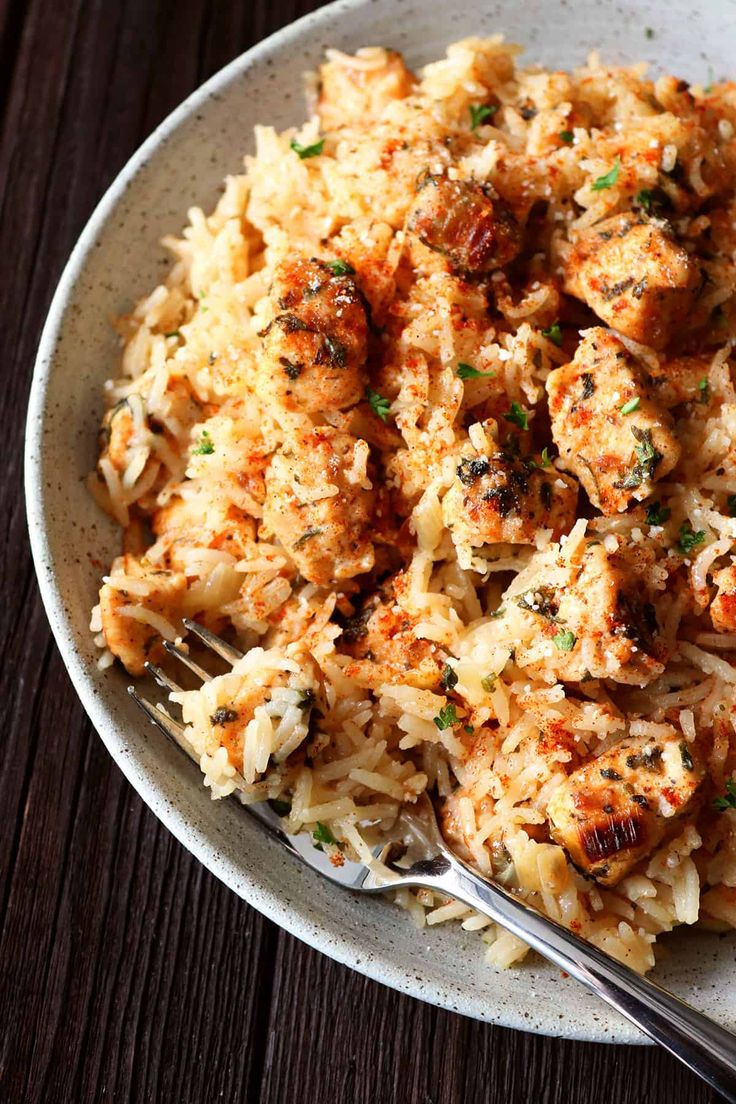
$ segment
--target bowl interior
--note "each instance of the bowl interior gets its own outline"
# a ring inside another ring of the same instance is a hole
[[[133,158],[101,202],[76,247],[57,291],[40,345],[29,412],[27,443],[27,501],[32,542],[43,597],[58,644],[80,697],[112,755],[142,797],[184,845],[229,886],[278,923],[317,948],[379,980],[442,1006],[506,1025],[576,1038],[641,1042],[638,1032],[552,968],[538,962],[502,974],[484,963],[482,942],[453,925],[418,931],[403,913],[381,900],[362,900],[341,892],[279,852],[231,802],[211,802],[193,765],[184,762],[157,731],[145,725],[126,693],[127,677],[116,668],[100,673],[87,623],[102,572],[119,548],[119,533],[89,499],[81,480],[95,462],[102,382],[116,371],[117,343],[107,321],[158,282],[166,262],[159,238],[182,227],[189,205],[212,206],[225,173],[240,170],[240,154],[252,147],[252,127],[257,121],[283,127],[303,119],[302,73],[317,64],[326,45],[351,50],[366,44],[387,44],[403,51],[413,65],[441,56],[447,43],[468,35],[500,32],[525,46],[528,60],[556,68],[575,66],[595,47],[611,62],[646,61],[694,81],[728,73],[736,33],[736,8],[726,1],[695,7],[681,0],[566,3],[562,0],[490,3],[476,0],[450,6],[441,0],[341,0],[272,37],[228,66],[174,112]],[[692,932],[670,936],[657,977],[714,1017],[736,1023],[736,1006],[727,999],[736,981],[735,947],[730,939]]]

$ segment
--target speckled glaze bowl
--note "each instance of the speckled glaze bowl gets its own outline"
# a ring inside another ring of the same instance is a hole
[[[574,66],[594,47],[615,63],[644,59],[694,81],[734,71],[735,0],[696,5],[686,0],[535,0],[496,2],[492,0],[340,0],[279,32],[233,62],[187,99],[151,136],[122,171],[93,214],[72,255],[56,291],[40,344],[28,414],[26,470],[29,526],[40,587],[55,637],[79,696],[105,744],[132,785],[166,826],[204,865],[250,903],[288,931],[337,960],[399,990],[464,1014],[517,1028],[588,1040],[642,1042],[637,1030],[540,960],[503,973],[485,964],[481,940],[452,925],[418,931],[404,913],[382,899],[359,899],[329,884],[278,850],[232,802],[211,802],[196,769],[143,720],[126,693],[128,677],[117,668],[99,672],[88,624],[103,565],[119,551],[119,533],[89,499],[81,479],[95,462],[102,381],[115,372],[118,350],[108,321],[158,281],[164,256],[158,240],[166,233],[179,232],[191,203],[212,206],[224,174],[241,170],[240,154],[251,148],[253,124],[263,122],[282,128],[303,119],[302,73],[317,64],[326,45],[351,50],[368,43],[394,46],[415,66],[442,54],[446,44],[467,35],[499,32],[526,46],[528,59],[553,68]],[[693,931],[670,936],[656,977],[715,1018],[736,1024],[736,946],[732,940]]]

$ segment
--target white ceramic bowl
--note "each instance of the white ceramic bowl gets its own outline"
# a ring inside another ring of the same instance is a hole
[[[100,202],[72,254],[54,298],[40,344],[30,404],[27,434],[27,505],[33,549],[43,599],[58,644],[78,694],[107,747],[137,792],[174,834],[212,872],[271,919],[321,951],[386,984],[449,1009],[513,1027],[590,1040],[641,1042],[638,1032],[552,968],[538,962],[502,974],[484,963],[482,942],[453,925],[417,932],[405,914],[382,899],[358,899],[333,887],[280,852],[231,802],[212,803],[196,771],[142,718],[126,694],[127,676],[116,668],[100,673],[87,624],[104,564],[119,550],[119,532],[97,510],[80,481],[95,462],[102,381],[114,373],[118,352],[108,321],[158,281],[164,256],[158,239],[181,228],[190,203],[211,207],[224,174],[240,170],[240,154],[251,147],[253,123],[268,122],[281,128],[303,119],[302,72],[316,66],[326,45],[351,50],[370,43],[400,48],[415,66],[443,54],[445,45],[466,35],[499,32],[526,46],[528,58],[553,68],[578,65],[594,47],[615,63],[643,59],[693,80],[732,72],[736,22],[733,0],[695,6],[688,0],[536,0],[493,2],[486,0],[341,0],[277,33],[229,65],[183,103],[141,147]],[[726,1021],[735,1019],[736,966],[733,941],[693,932],[669,937],[670,955],[656,975],[708,1013]]]

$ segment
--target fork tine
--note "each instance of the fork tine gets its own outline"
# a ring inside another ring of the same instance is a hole
[[[128,693],[153,724],[157,727],[186,753],[190,759],[193,758],[192,750],[184,736],[185,727],[158,707],[139,694],[133,686],[128,686]]]
[[[169,654],[181,662],[204,682],[210,681],[212,676],[188,656],[184,651],[174,644],[165,640],[163,646]]]
[[[144,665],[145,669],[151,674],[159,686],[173,692],[181,692],[182,688],[160,668],[147,661]]]
[[[188,630],[198,637],[201,642],[229,663],[233,665],[239,660],[243,658],[243,653],[236,648],[228,644],[215,634],[199,624],[185,617],[182,622]]]

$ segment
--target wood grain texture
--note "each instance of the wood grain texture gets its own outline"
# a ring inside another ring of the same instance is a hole
[[[489,1027],[421,1004],[347,971],[279,931],[212,878],[166,832],[128,786],[88,724],[53,645],[34,583],[21,496],[22,422],[38,334],[61,267],[95,202],[138,143],[192,89],[239,52],[317,4],[298,0],[5,0],[0,5],[0,352],[3,455],[0,514],[7,521],[0,550],[0,701],[5,705],[0,754],[0,1102],[257,1101],[266,1104],[480,1104],[491,1100],[512,1104],[704,1104],[714,1096],[661,1052],[575,1044]]]

